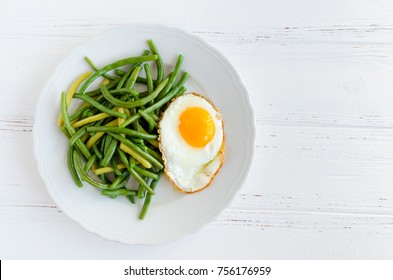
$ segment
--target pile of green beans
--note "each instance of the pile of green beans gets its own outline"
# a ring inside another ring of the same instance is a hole
[[[188,73],[181,71],[183,56],[179,55],[172,72],[165,76],[163,60],[152,40],[147,40],[149,50],[145,50],[141,56],[130,57],[122,59],[101,67],[96,66],[89,57],[85,57],[93,72],[84,80],[72,95],[72,100],[78,99],[84,102],[70,115],[68,97],[64,91],[61,96],[61,131],[68,137],[70,145],[67,156],[69,170],[76,185],[81,188],[85,182],[100,190],[102,195],[112,198],[120,197],[127,197],[131,204],[136,204],[136,199],[144,199],[139,214],[139,219],[144,220],[157,184],[163,172],[164,166],[161,153],[158,146],[158,129],[157,124],[162,111],[170,100],[186,92],[184,85],[188,77]],[[131,177],[137,181],[138,187],[132,187],[128,183]],[[154,78],[151,70],[154,66],[157,73]],[[94,89],[92,84],[99,84]]]

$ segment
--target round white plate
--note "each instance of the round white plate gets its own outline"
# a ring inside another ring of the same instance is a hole
[[[157,244],[169,242],[196,231],[213,220],[233,199],[245,179],[251,164],[253,154],[255,131],[252,109],[247,92],[235,70],[224,56],[204,41],[181,30],[157,25],[144,25],[138,24],[117,27],[92,38],[77,48],[60,64],[44,87],[36,107],[34,129],[34,149],[40,173],[51,196],[61,210],[86,229],[104,238],[130,244]],[[61,92],[68,89],[77,76],[90,69],[82,57],[89,56],[99,67],[121,58],[140,55],[143,50],[148,48],[147,39],[153,39],[167,67],[173,68],[179,53],[184,55],[183,71],[189,71],[190,77],[186,84],[188,91],[195,91],[212,100],[223,115],[226,145],[224,165],[210,186],[201,192],[189,195],[177,192],[164,175],[160,181],[147,216],[143,222],[137,219],[141,204],[133,205],[125,198],[110,199],[101,195],[99,190],[87,184],[82,188],[76,187],[68,171],[66,157],[68,142],[56,125],[59,112]]]

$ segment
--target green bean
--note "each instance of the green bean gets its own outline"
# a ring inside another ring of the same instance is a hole
[[[115,69],[115,71],[116,75],[121,76],[123,76],[127,73],[125,72],[120,69]]]
[[[168,78],[164,80],[149,94],[149,95],[143,98],[134,101],[126,102],[114,97],[105,86],[101,86],[101,90],[104,97],[110,102],[116,106],[121,107],[128,108],[132,108],[144,105],[154,99],[165,86],[167,83],[169,79]]]
[[[161,119],[154,113],[151,113],[149,114],[152,119],[157,122],[158,121]]]
[[[160,154],[154,150],[148,147],[147,146],[147,150],[146,150],[149,154],[162,163],[163,162],[161,154]]]
[[[146,49],[142,56],[130,57],[115,61],[101,68],[94,64],[90,58],[86,56],[85,60],[95,71],[82,82],[72,98],[79,99],[86,102],[71,115],[68,114],[69,103],[64,92],[61,97],[61,116],[64,122],[61,130],[69,140],[70,145],[67,154],[68,166],[74,181],[78,187],[82,187],[84,181],[101,190],[102,195],[114,198],[125,195],[134,205],[137,198],[144,199],[142,208],[138,216],[142,221],[145,217],[164,167],[162,156],[158,147],[158,124],[161,112],[172,98],[176,97],[186,91],[184,84],[189,75],[186,71],[178,80],[181,71],[184,57],[180,54],[177,58],[176,63],[169,75],[164,76],[164,66],[162,58],[152,39],[147,41],[150,51]],[[138,190],[130,190],[126,186],[131,176],[139,183]],[[100,83],[98,79],[104,79],[100,86],[90,90],[90,86]],[[156,65],[156,77],[152,78],[152,64]],[[89,171],[97,168],[98,180]],[[143,85],[136,88],[136,83]],[[141,74],[143,67],[145,75]]]
[[[132,167],[136,166],[136,161],[134,157],[130,156],[129,164],[130,168],[134,168]]]
[[[132,72],[134,68],[135,67],[130,67],[121,78],[121,79],[118,84],[117,83],[116,89],[118,89],[122,88],[124,84]]]
[[[119,147],[117,147],[117,151],[119,155],[120,159],[125,165],[128,170],[129,164],[129,162],[126,155],[124,153]]]
[[[114,173],[119,176],[122,174],[120,170],[117,166],[117,164],[114,158],[112,156],[112,159],[110,160],[112,168],[114,169]]]
[[[64,127],[66,126],[62,126],[60,129],[67,138],[70,139],[71,137],[66,128]]]
[[[88,173],[95,162],[97,157],[94,153],[90,158],[85,165],[84,170],[85,173]]]
[[[94,97],[101,94],[101,90],[99,88],[97,89],[92,91],[86,92],[85,91],[85,95],[92,97]],[[108,90],[113,88],[120,82],[121,78],[117,78],[117,79],[112,81],[108,84],[106,86]]]
[[[160,108],[174,97],[183,93],[186,91],[186,87],[180,86],[182,87],[176,87],[171,90],[166,96],[159,101],[157,102],[153,105],[149,107],[144,110],[143,111],[147,113],[150,113]],[[125,127],[137,120],[142,116],[138,114],[135,114],[129,118],[124,122],[121,125],[121,127]]]
[[[75,148],[73,146],[69,146],[67,155],[67,159],[69,170],[73,179],[75,183],[79,188],[83,187],[83,184],[79,177],[79,176],[75,168],[73,157],[73,153]]]
[[[107,133],[110,135],[114,138],[125,144],[127,146],[132,149],[142,157],[149,161],[152,165],[160,169],[164,168],[163,167],[163,165],[157,160],[152,156],[146,152],[145,152],[135,144],[131,141],[120,135],[111,133]]]
[[[94,123],[93,127],[98,127],[102,125],[105,121],[107,118],[100,120]],[[89,134],[90,136],[94,136],[96,132],[89,132]],[[86,126],[86,128],[89,127],[91,126]]]
[[[94,127],[96,126],[89,126],[91,127],[87,127],[87,131],[90,132],[109,132],[123,134],[133,137],[138,137],[142,139],[145,139],[154,140],[158,138],[158,135],[154,134],[150,134],[136,131],[131,129],[119,127],[104,126],[100,126]]]
[[[132,125],[135,130],[139,132],[142,132],[142,128],[140,123],[137,119],[136,121],[134,121]],[[136,108],[132,108],[130,109],[131,115],[131,116],[136,115],[138,115],[136,111]],[[120,126],[122,126],[121,124]]]
[[[109,188],[112,189],[119,189],[119,186],[123,181],[129,174],[128,172],[124,172],[122,173],[118,176],[115,179],[112,183]]]
[[[136,83],[144,84],[147,85],[148,83],[148,82],[147,78],[142,77],[138,77],[136,81]],[[152,79],[154,80],[152,80],[153,84],[154,85],[158,84],[157,83],[157,80]]]
[[[105,140],[103,148],[103,155],[105,155],[106,154],[111,143],[113,139],[113,137],[109,135],[106,135],[105,138]]]
[[[82,137],[86,132],[86,126],[85,126],[81,128],[69,139],[70,145],[74,145],[76,141]]]
[[[110,90],[109,92],[112,94],[122,93],[126,93],[130,94],[134,97],[139,97],[139,93],[135,90],[133,89],[119,88],[121,89]]]
[[[93,108],[89,108],[86,110],[84,110],[80,117],[82,119],[84,119],[93,115],[94,115],[94,113],[92,109]]]
[[[137,198],[141,199],[145,197],[146,193],[146,191],[145,187],[141,184],[139,184],[137,192]],[[146,182],[146,186],[148,183],[148,178],[142,176],[142,179]]]
[[[68,110],[66,100],[66,96],[65,92],[62,92],[61,105],[61,111],[64,124],[65,127],[70,136],[71,136],[75,133],[75,129],[72,126],[69,119]]]
[[[101,104],[96,101],[87,95],[75,94],[74,97],[82,100],[89,103],[96,108],[101,111],[113,116],[125,119],[127,118],[127,115],[113,110],[108,108]]]
[[[135,67],[131,74],[130,78],[129,78],[127,83],[125,87],[127,89],[131,90],[133,87],[140,71],[141,69],[141,67],[139,66],[135,66]]]
[[[154,88],[153,82],[150,69],[149,64],[145,63],[147,64],[144,64],[144,68],[146,76],[148,89],[149,92],[152,92]]]
[[[140,148],[145,152],[147,152],[147,147],[144,143],[144,140],[143,139],[139,139],[135,138],[136,139],[132,139],[132,143],[133,142]],[[140,141],[137,140],[142,140]]]
[[[62,92],[61,107],[61,113],[63,121],[63,122],[67,130],[67,131],[71,137],[75,134],[75,130],[72,126],[70,121],[69,118],[66,100],[66,96],[65,92]],[[88,159],[92,156],[91,155],[89,151],[85,145],[81,140],[82,139],[77,139],[75,143],[87,160]]]
[[[82,180],[88,183],[97,188],[104,189],[108,189],[110,185],[103,183],[98,182],[93,179],[87,174],[84,172],[79,154],[78,153],[76,150],[74,150],[73,155],[76,171],[78,172],[81,177]]]
[[[149,193],[148,193],[145,198],[141,211],[139,215],[139,219],[142,220],[144,219],[146,215],[148,210],[151,203],[152,195]],[[161,172],[158,174],[159,178],[157,179],[152,180],[150,184],[150,188],[154,191],[156,187],[160,177],[161,176],[162,172]]]
[[[124,178],[116,187],[113,187],[113,189],[117,189],[125,187],[128,182],[131,175],[128,171],[127,173],[127,176],[125,177]]]
[[[131,57],[119,60],[105,66],[88,77],[82,85],[80,89],[80,94],[84,94],[87,88],[92,82],[105,73],[114,69],[130,64],[157,60],[159,56],[157,55],[145,55],[147,56]]]
[[[127,72],[125,72],[116,88],[118,89],[123,87],[124,84],[128,78],[137,66],[138,66],[142,63],[135,63],[134,65],[129,68]],[[151,51],[145,50],[142,56],[148,55],[150,52]]]
[[[132,168],[130,171],[131,174],[136,180],[147,192],[151,194],[155,194],[154,190],[151,189],[149,185],[147,185],[147,184],[143,178]]]
[[[169,81],[164,89],[160,93],[157,97],[157,100],[159,100],[163,98],[171,89],[180,71],[183,60],[183,56],[181,55],[179,55],[173,72],[172,73]]]
[[[121,189],[109,190],[104,190],[102,191],[102,195],[106,195],[110,196],[114,195],[115,196],[134,196],[136,195],[136,191],[134,190],[129,190],[125,188],[119,188]]]
[[[104,167],[108,165],[116,150],[116,149],[118,142],[116,139],[113,139],[107,149],[102,160],[100,161],[100,165]]]
[[[138,113],[140,115],[145,119],[148,124],[148,128],[149,132],[153,130],[153,129],[157,127],[157,124],[151,116],[143,111],[144,110],[139,110]]]
[[[73,121],[84,113],[84,111],[89,109],[89,107],[83,107],[79,109],[75,112],[75,113],[69,116],[70,122],[72,122]]]
[[[104,182],[106,184],[108,184],[108,189],[111,183],[107,178],[105,175],[107,174],[100,174],[99,177],[103,183]]]
[[[100,70],[92,61],[89,57],[85,56],[84,58],[87,63],[96,71],[99,71]],[[104,73],[103,76],[108,79],[113,80],[114,80],[118,77],[115,77],[106,73]]]
[[[137,165],[136,165],[132,168],[141,175],[145,177],[148,177],[154,179],[158,179],[159,177],[156,173],[146,170],[145,169],[140,167]]]
[[[160,83],[162,80],[164,76],[164,68],[163,61],[160,55],[154,42],[151,39],[147,41],[151,51],[154,55],[157,55],[156,64],[157,62],[157,83]]]
[[[127,197],[132,204],[135,204],[135,197],[133,196],[127,196]]]
[[[101,153],[97,147],[97,146],[95,143],[93,146],[93,150],[97,157],[97,158],[101,160],[103,157],[102,153]]]
[[[160,108],[169,101],[176,96],[182,94],[186,90],[183,86],[186,80],[188,79],[189,75],[186,71],[182,76],[177,85],[164,97],[153,105],[149,107],[144,110],[147,113],[151,113]]]

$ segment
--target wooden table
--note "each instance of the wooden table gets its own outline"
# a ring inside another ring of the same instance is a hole
[[[2,0],[0,11],[0,59],[1,63],[0,142],[0,259],[36,259],[203,259],[207,258],[312,259],[393,259],[393,1],[333,0],[329,1],[283,0],[213,1],[79,1],[18,1]],[[59,63],[70,51],[89,38],[115,26],[133,22],[158,23],[181,28],[204,39],[223,53],[236,68],[248,90],[255,112],[257,133],[254,160],[248,178],[233,202],[217,219],[197,233],[174,243],[158,246],[132,246],[106,240],[86,231],[60,211],[49,196],[38,173],[33,153],[32,135],[34,107],[43,85]]]

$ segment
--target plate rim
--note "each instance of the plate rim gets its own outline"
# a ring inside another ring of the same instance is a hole
[[[46,189],[58,208],[62,210],[66,215],[86,230],[99,236],[104,239],[115,241],[125,244],[144,245],[156,245],[170,243],[195,233],[216,219],[233,201],[236,195],[243,185],[251,168],[254,156],[255,142],[256,134],[254,112],[248,91],[241,79],[239,74],[229,60],[217,49],[211,45],[204,39],[177,27],[172,27],[160,24],[136,23],[129,23],[115,26],[91,36],[83,42],[79,44],[63,57],[45,83],[40,93],[37,101],[35,105],[33,132],[33,142],[34,156],[37,162],[38,170],[39,174],[43,181]],[[224,201],[216,207],[214,213],[207,217],[203,217],[198,221],[167,238],[154,240],[143,238],[135,238],[131,241],[121,235],[108,237],[97,228],[81,217],[74,215],[72,211],[64,205],[60,198],[48,187],[50,181],[42,164],[43,160],[40,153],[42,144],[38,141],[40,125],[43,124],[38,122],[40,110],[38,110],[43,104],[44,97],[54,79],[58,76],[66,64],[78,51],[81,47],[90,43],[112,32],[136,28],[140,28],[152,30],[158,30],[180,34],[184,39],[191,40],[198,45],[216,57],[223,66],[227,69],[237,88],[242,93],[242,100],[247,110],[248,127],[250,144],[247,150],[247,154],[248,162],[243,166],[242,177],[238,182],[237,186],[233,188]]]

